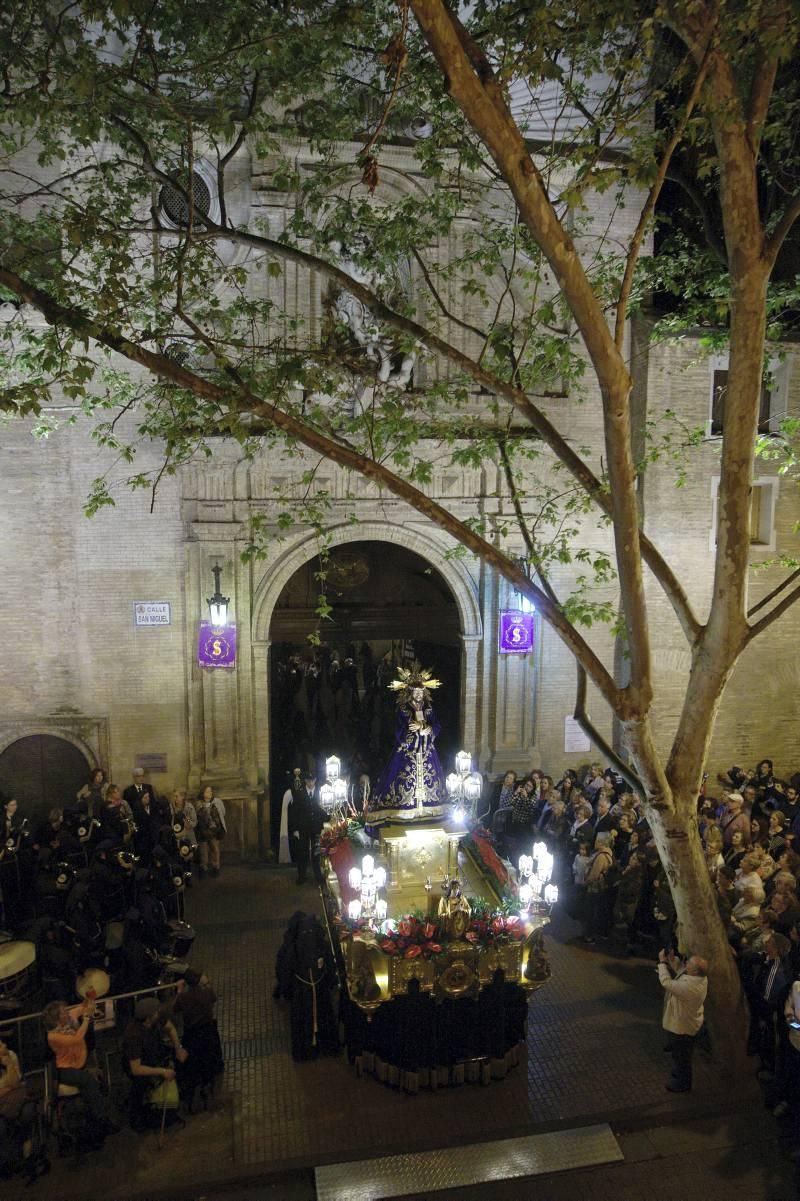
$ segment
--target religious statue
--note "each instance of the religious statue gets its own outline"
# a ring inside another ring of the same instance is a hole
[[[417,355],[411,350],[400,351],[391,332],[364,303],[349,292],[342,290],[336,296],[333,307],[337,319],[348,327],[354,339],[377,368],[377,382],[394,388],[405,389],[411,381]],[[377,292],[385,288],[386,282],[374,268],[364,264],[370,260],[368,243],[356,235],[351,249],[335,240],[331,247],[341,266],[353,279]]]
[[[387,686],[398,694],[396,747],[377,783],[370,801],[368,818],[370,822],[391,820],[410,821],[439,817],[449,812],[442,767],[435,745],[440,726],[432,707],[431,692],[442,683],[433,678],[430,672],[415,663],[411,668],[399,668],[396,679]]]
[[[469,903],[462,893],[460,882],[456,879],[451,880],[446,879],[443,885],[443,892],[439,902],[438,913],[441,931],[449,939],[459,941],[463,940],[469,925],[471,914],[471,908]]]

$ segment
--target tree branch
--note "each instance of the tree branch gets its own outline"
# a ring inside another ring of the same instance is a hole
[[[611,745],[599,732],[591,721],[586,710],[587,674],[581,663],[576,660],[577,679],[573,718],[587,736],[632,787],[644,794],[644,788],[638,776],[633,770],[616,752]]]
[[[590,283],[574,243],[553,209],[544,182],[505,100],[505,96],[483,51],[471,38],[452,9],[447,9],[441,0],[410,0],[417,21],[447,81],[448,91],[496,163],[516,203],[519,216],[536,241],[550,265],[573,314],[597,376],[602,403],[617,568],[631,667],[631,679],[625,690],[633,710],[643,717],[652,701],[652,675],[646,600],[642,574],[640,525],[630,433],[630,376],[625,362],[609,330],[601,303]]]
[[[778,68],[777,46],[789,16],[787,6],[783,3],[778,9],[766,5],[765,18],[754,35],[760,52],[754,68],[750,92],[746,108],[747,136],[754,162],[758,160],[760,145],[772,95]]]
[[[763,254],[765,260],[771,270],[775,263],[782,246],[793,226],[800,216],[800,192],[797,192],[791,199],[772,234],[766,241]]]
[[[776,597],[800,577],[800,567],[793,572],[780,584],[747,611],[747,617],[749,618],[772,601]]]
[[[0,267],[0,283],[40,311],[50,324],[67,327],[149,370],[153,375],[206,398],[241,411],[252,412],[273,426],[342,467],[372,479],[429,519],[467,549],[495,568],[518,591],[530,598],[574,656],[583,662],[590,677],[614,711],[623,716],[629,712],[629,698],[616,685],[611,675],[592,649],[541,588],[537,587],[509,557],[407,481],[384,466],[331,438],[243,388],[224,388],[198,375],[162,354],[150,351],[126,338],[120,331],[104,326],[77,308],[66,306],[9,270]]]
[[[715,230],[710,210],[699,190],[691,180],[687,178],[680,167],[673,162],[669,167],[667,174],[667,178],[678,184],[694,205],[703,227],[703,232],[706,243],[720,265],[727,269],[728,264],[726,246]]]
[[[432,351],[441,355],[490,391],[505,398],[519,410],[601,510],[609,517],[614,517],[614,491],[606,488],[540,409],[532,403],[525,391],[501,379],[463,352],[412,319],[395,311],[362,283],[352,279],[346,272],[316,255],[291,245],[243,230],[225,228],[204,216],[202,229],[193,229],[193,240],[198,241],[204,237],[220,238],[251,247],[319,272],[360,300],[390,326],[408,334]],[[638,526],[638,510],[633,538],[643,559],[667,596],[688,642],[693,646],[702,628],[675,573],[648,537]],[[145,169],[159,182],[180,188],[180,184],[158,167],[146,140],[120,116],[111,120],[139,149]],[[545,193],[544,200],[552,220],[582,273],[574,246],[558,222]],[[600,323],[617,359],[621,360],[610,336],[602,312],[598,309]],[[526,147],[522,142],[522,152],[536,173]],[[587,281],[582,277],[596,308],[596,302]],[[630,553],[638,558],[636,545]]]
[[[768,628],[792,606],[800,597],[800,584],[783,598],[772,610],[753,625],[750,626],[743,645],[748,645],[763,632]]]
[[[484,342],[487,337],[487,332],[460,318],[447,308],[438,290],[435,286],[427,266],[417,248],[413,246],[412,251],[414,258],[418,265],[428,288],[442,314],[447,320],[476,335]]]
[[[622,350],[627,314],[627,309],[633,284],[635,270],[646,230],[651,220],[666,177],[668,168],[674,152],[682,138],[698,100],[707,76],[713,39],[710,39],[702,62],[699,68],[688,100],[681,118],[669,141],[661,159],[656,175],[629,246],[624,273],[616,306],[614,339],[618,348]]]

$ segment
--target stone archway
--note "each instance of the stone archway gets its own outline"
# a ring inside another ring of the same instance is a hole
[[[49,729],[33,729],[20,736],[7,740],[0,750],[0,792],[7,796],[15,796],[23,813],[34,827],[52,807],[65,807],[74,802],[77,792],[86,782],[90,769],[98,765],[87,745],[75,738],[58,731]]]
[[[480,709],[482,691],[479,685],[479,645],[482,638],[482,622],[477,583],[464,560],[446,557],[449,546],[427,527],[423,530],[414,526],[375,521],[364,521],[354,525],[344,524],[326,533],[326,541],[331,548],[359,542],[387,542],[414,552],[434,568],[450,590],[458,612],[461,644],[461,663],[459,708],[461,737],[464,745],[475,746],[482,719]],[[266,782],[270,779],[270,732],[268,691],[270,630],[276,606],[283,590],[298,570],[319,554],[319,542],[313,532],[303,532],[292,544],[281,548],[255,590],[251,622],[255,694],[256,749],[259,776]]]
[[[343,525],[326,533],[326,542],[332,547],[365,541],[381,541],[398,545],[414,552],[429,562],[436,569],[450,589],[459,611],[462,639],[482,638],[482,624],[477,585],[464,560],[447,558],[448,547],[440,544],[429,529],[424,532],[413,527],[374,521],[363,521],[355,525]],[[283,589],[297,569],[319,555],[319,543],[315,533],[305,533],[292,546],[285,547],[269,567],[256,589],[252,609],[252,637],[255,644],[267,644],[274,609]]]

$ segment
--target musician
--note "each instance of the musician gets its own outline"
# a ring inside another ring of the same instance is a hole
[[[78,806],[81,812],[90,818],[98,816],[106,797],[107,783],[105,772],[100,768],[95,768],[90,773],[87,783],[83,785],[76,795]]]
[[[183,832],[181,836],[187,838],[193,847],[197,846],[196,828],[198,819],[196,810],[193,804],[187,800],[186,790],[174,790],[170,807],[170,820],[173,825],[181,818],[183,823]]]
[[[144,863],[149,862],[158,839],[162,818],[153,801],[149,785],[145,787],[138,800],[133,802],[132,809],[133,820],[136,829],[133,835],[133,842],[136,853]]]
[[[37,850],[49,848],[54,850],[58,849],[63,820],[63,811],[59,806],[50,810],[46,819],[36,829],[34,836],[34,849]]]
[[[87,1069],[88,1053],[86,1038],[95,1006],[95,999],[91,997],[71,1010],[61,1001],[54,1001],[47,1005],[43,1013],[48,1045],[53,1053],[59,1082],[78,1088],[91,1120],[92,1134],[98,1150],[107,1135],[120,1129],[112,1120],[109,1105],[101,1092],[95,1075]]]
[[[10,798],[6,803],[2,824],[2,839],[3,843],[12,838],[17,842],[26,834],[28,823],[19,811],[18,801],[14,798]]]
[[[106,796],[106,800],[100,812],[101,834],[101,839],[110,839],[116,844],[121,844],[128,841],[132,837],[133,816],[129,805],[122,798],[119,787],[114,784],[109,784]]]
[[[109,921],[121,916],[127,902],[125,887],[127,876],[117,861],[121,843],[106,837],[97,844],[89,871],[89,893],[93,907],[103,921]]]

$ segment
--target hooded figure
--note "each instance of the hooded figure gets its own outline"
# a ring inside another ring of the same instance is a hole
[[[296,913],[291,920],[276,962],[276,972],[278,979],[277,994],[288,997],[291,1007],[291,1040],[292,1056],[296,1061],[314,1058],[321,1054],[336,1054],[337,1048],[336,1022],[331,1000],[331,990],[337,981],[332,957],[324,929],[317,918],[303,913]]]

